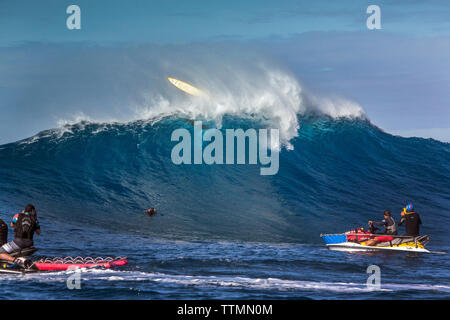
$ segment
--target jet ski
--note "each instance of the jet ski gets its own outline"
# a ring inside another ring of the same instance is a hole
[[[38,251],[38,249],[34,247],[29,247],[27,248],[21,249],[10,254],[13,257],[25,257],[29,256]]]
[[[33,264],[31,264],[31,266],[27,268],[24,267],[17,263],[12,262],[3,260],[0,260],[0,273],[18,274],[31,273],[35,273],[41,271]]]
[[[414,237],[410,236],[393,235],[377,234],[366,231],[362,228],[358,228],[341,234],[321,234],[320,236],[324,241],[327,248],[331,250],[344,251],[389,251],[406,252],[429,253],[442,253],[440,252],[432,252],[425,248],[430,239],[429,235],[418,236]]]

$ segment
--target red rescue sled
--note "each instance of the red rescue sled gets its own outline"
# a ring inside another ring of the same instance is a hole
[[[86,268],[99,267],[110,268],[122,266],[126,265],[128,263],[126,257],[109,258],[89,258],[91,257],[84,258],[78,257],[74,258],[70,257],[64,258],[48,258],[39,260],[34,263],[37,268],[41,271],[49,271],[66,270],[78,268]]]

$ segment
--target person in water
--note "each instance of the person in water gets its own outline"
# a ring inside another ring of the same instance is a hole
[[[37,213],[34,205],[28,204],[22,213],[16,214],[13,218],[11,225],[14,229],[14,240],[2,245],[0,249],[0,260],[4,260],[12,262],[16,262],[23,267],[29,268],[33,263],[28,259],[23,257],[15,258],[11,256],[12,253],[34,246],[33,237],[35,232],[39,236],[41,232],[39,223],[37,217]]]
[[[366,242],[366,245],[372,246],[378,244],[376,243],[392,241],[394,238],[388,235],[397,235],[397,225],[389,210],[385,210],[383,215],[384,219],[380,221],[370,221],[368,222],[371,230],[376,230],[377,228],[375,226],[385,227],[384,228],[383,234],[387,236],[378,236]]]
[[[146,210],[145,213],[149,216],[151,217],[156,214],[156,210],[154,208],[150,208]]]
[[[401,211],[401,218],[398,225],[400,226],[405,223],[405,228],[407,237],[408,236],[412,236],[414,237],[419,235],[420,231],[420,226],[422,223],[421,219],[418,213],[417,214],[414,210],[413,204],[409,203],[404,209],[402,213]]]

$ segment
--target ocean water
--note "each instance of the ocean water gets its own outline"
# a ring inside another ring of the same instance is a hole
[[[31,138],[0,146],[0,217],[7,222],[28,203],[36,204],[43,234],[35,237],[35,245],[40,249],[33,258],[63,256],[127,256],[130,262],[126,267],[108,270],[96,269],[82,270],[80,274],[81,289],[68,290],[66,282],[76,271],[22,275],[0,275],[0,297],[7,299],[412,299],[450,299],[450,263],[448,255],[391,253],[346,253],[327,250],[318,236],[322,233],[337,233],[367,225],[367,221],[380,219],[384,210],[389,208],[397,220],[404,205],[412,201],[423,221],[421,233],[431,235],[429,250],[449,251],[450,145],[430,139],[404,138],[385,133],[364,118],[335,118],[324,115],[298,116],[296,134],[290,131],[280,155],[279,174],[261,177],[258,165],[175,165],[170,160],[171,149],[177,143],[169,141],[172,130],[183,127],[193,132],[191,121],[175,116],[161,118],[156,121],[137,121],[125,123],[81,122],[42,132]],[[265,127],[263,122],[238,116],[224,116],[220,129]],[[376,290],[366,287],[369,265],[379,265],[381,272],[381,289]],[[159,212],[150,218],[142,212],[151,205]],[[205,119],[204,126],[214,127],[215,123]]]

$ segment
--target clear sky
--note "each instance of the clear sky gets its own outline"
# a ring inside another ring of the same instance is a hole
[[[74,98],[60,93],[71,88],[64,87],[64,65],[77,60],[77,56],[71,56],[69,46],[78,57],[94,46],[110,47],[110,56],[119,50],[139,45],[162,46],[173,49],[194,45],[202,46],[206,49],[220,42],[242,45],[275,59],[286,66],[303,82],[313,90],[339,94],[355,100],[362,105],[369,117],[375,124],[388,131],[405,135],[416,135],[450,141],[450,4],[449,0],[421,1],[417,0],[389,1],[262,1],[205,1],[87,0],[83,1],[51,0],[34,1],[14,0],[0,0],[0,144],[23,138],[56,125],[57,118],[61,116],[55,109],[55,105]],[[82,30],[67,30],[66,25],[66,8],[73,3],[81,7]],[[375,3],[381,7],[381,30],[368,30],[366,26],[366,7]],[[84,88],[84,103],[89,99],[99,104],[98,94]],[[116,61],[104,53],[100,61]],[[112,104],[115,97],[112,92],[108,99]]]

